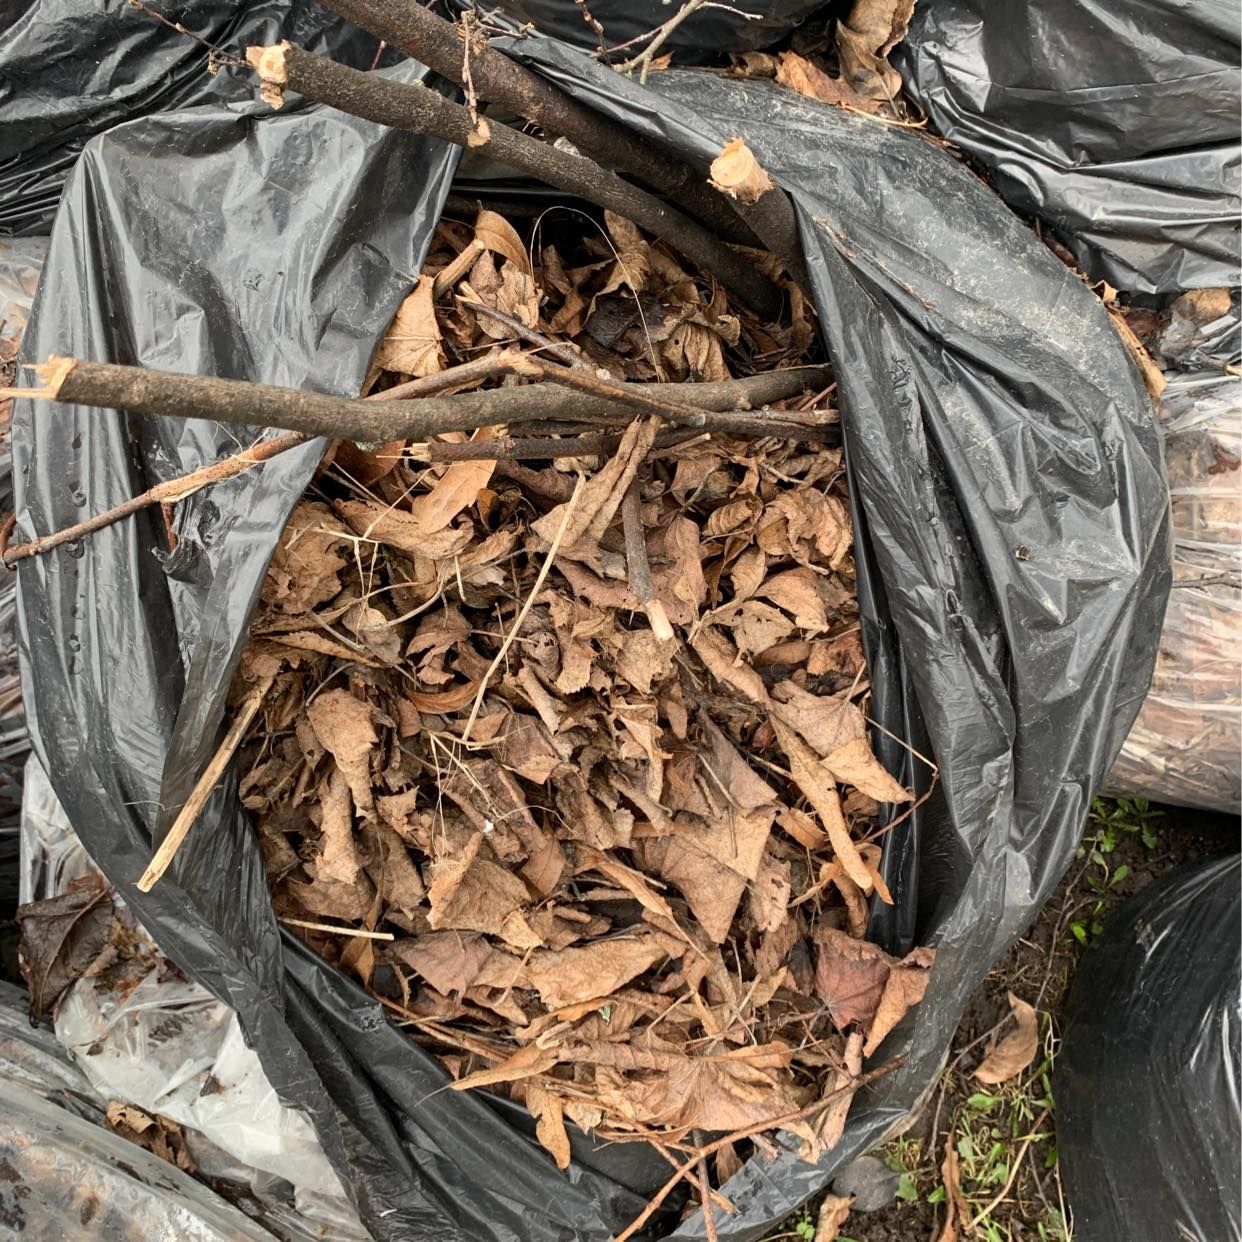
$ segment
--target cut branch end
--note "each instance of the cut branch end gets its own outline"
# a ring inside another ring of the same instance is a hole
[[[246,58],[258,75],[262,84],[260,90],[261,98],[274,109],[282,108],[284,101],[284,90],[288,77],[285,61],[287,51],[291,46],[287,40],[277,45],[263,46],[253,45],[247,48]]]

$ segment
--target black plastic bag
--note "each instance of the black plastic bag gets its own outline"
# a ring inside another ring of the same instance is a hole
[[[1238,1096],[1242,1073],[1242,949],[1237,935],[1242,906],[1242,871],[1237,854],[1225,858],[1185,865],[1146,888],[1112,914],[1078,968],[1066,1013],[1066,1028],[1055,1070],[1058,1154],[1076,1238],[1084,1242],[1166,1242],[1170,1239],[1223,1242],[1242,1238],[1242,1102]]]
[[[1137,373],[1098,302],[974,177],[923,139],[757,84],[686,73],[658,74],[646,90],[553,41],[532,36],[512,47],[587,100],[668,147],[705,159],[739,133],[794,195],[843,402],[874,710],[887,730],[939,764],[940,782],[928,801],[888,834],[885,865],[898,905],[876,910],[875,934],[892,949],[931,939],[940,947],[928,997],[882,1051],[908,1053],[906,1063],[859,1102],[842,1143],[819,1163],[752,1160],[728,1185],[739,1212],[716,1221],[722,1239],[753,1239],[901,1121],[936,1074],[965,999],[996,957],[1024,929],[1072,856],[1094,786],[1115,754],[1147,687],[1170,578],[1167,507],[1153,413]],[[226,694],[269,554],[319,452],[311,446],[177,506],[178,551],[161,565],[159,518],[140,518],[24,565],[20,575],[23,659],[37,753],[84,843],[164,950],[237,1012],[283,1099],[307,1110],[368,1225],[379,1238],[603,1239],[629,1220],[668,1170],[644,1147],[605,1148],[576,1135],[574,1165],[561,1176],[512,1106],[440,1091],[445,1071],[388,1023],[375,1001],[275,927],[258,852],[229,780],[216,792],[166,877],[146,896],[132,885],[216,743]],[[27,343],[29,358],[68,353],[350,392],[418,266],[453,168],[454,153],[316,108],[265,115],[258,109],[177,114],[122,126],[89,147],[69,183]],[[51,530],[237,446],[226,430],[204,422],[174,429],[110,413],[21,403],[17,429],[18,535]],[[884,760],[907,783],[928,790],[931,771],[900,742],[881,737]],[[693,1219],[676,1236],[702,1234]]]
[[[519,23],[531,22],[539,32],[596,52],[636,41],[619,56],[638,54],[646,44],[644,37],[675,16],[681,6],[668,0],[591,0],[585,6],[572,0],[498,0],[497,8]],[[681,21],[660,44],[659,53],[676,52],[680,64],[689,58],[758,49],[776,43],[816,11],[825,9],[825,0],[764,0],[754,3],[705,5]],[[465,0],[452,0],[457,7],[466,7]],[[595,22],[602,30],[602,37],[596,29]]]
[[[44,234],[50,229],[66,176],[88,139],[126,120],[201,103],[251,99],[253,91],[244,58],[247,44],[272,44],[282,37],[360,68],[369,68],[379,51],[379,41],[309,0],[266,0],[243,4],[233,0],[154,0],[147,13],[122,0],[9,0],[0,27],[0,236]],[[188,38],[167,23],[177,22],[199,38]],[[213,59],[212,47],[224,55]]]
[[[926,0],[916,6],[906,41],[895,55],[909,91],[926,108],[936,130],[989,168],[1001,193],[1017,210],[1037,216],[1071,249],[1086,271],[1122,290],[1145,293],[1239,284],[1239,115],[1242,99],[1237,5],[1223,0],[1030,0],[1022,4],[999,4],[985,0]]]

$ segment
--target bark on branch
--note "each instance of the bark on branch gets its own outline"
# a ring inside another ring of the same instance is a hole
[[[470,51],[470,71],[473,87],[481,100],[494,103],[539,125],[549,136],[566,138],[585,154],[639,178],[664,192],[726,240],[752,244],[754,237],[779,257],[795,280],[802,263],[792,205],[780,189],[765,196],[755,208],[729,202],[710,187],[704,174],[576,101],[562,89],[483,42]],[[463,85],[463,31],[416,0],[326,0],[326,7],[406,53],[457,85]]]
[[[540,420],[629,422],[635,408],[653,408],[667,418],[667,411],[747,410],[825,387],[827,368],[807,367],[772,372],[740,380],[698,384],[613,384],[596,378],[595,391],[585,392],[553,382],[402,401],[351,399],[244,381],[173,373],[130,366],[53,357],[41,369],[45,387],[14,390],[12,395],[173,418],[202,418],[239,426],[270,426],[306,434],[365,442],[424,441],[448,432]],[[543,364],[540,372],[561,381],[571,374],[577,383],[586,375]],[[774,419],[796,421],[799,415],[782,411]]]
[[[279,108],[286,89],[360,118],[481,150],[499,162],[564,191],[616,212],[667,242],[703,270],[715,276],[755,312],[771,322],[779,317],[784,298],[778,287],[696,221],[583,156],[573,154],[497,122],[481,119],[476,128],[466,107],[452,102],[420,83],[404,84],[325,60],[287,43],[264,48],[249,48],[247,55],[263,82],[263,97]]]

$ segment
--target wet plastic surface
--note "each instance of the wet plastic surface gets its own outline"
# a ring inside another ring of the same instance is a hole
[[[927,111],[937,131],[989,168],[1002,195],[1019,211],[1037,216],[1075,253],[1085,270],[1122,290],[1149,293],[1238,284],[1240,155],[1238,118],[1242,102],[1237,5],[1225,0],[1034,0],[1013,6],[985,0],[936,0],[916,5],[907,40],[894,54],[908,90]]]
[[[1242,954],[1237,933],[1242,907],[1242,868],[1235,856],[1187,865],[1151,885],[1114,912],[1080,963],[1067,1007],[1066,1030],[1056,1064],[1057,1144],[1076,1240],[1083,1242],[1169,1242],[1234,1242],[1242,1236],[1242,1105],[1238,1093],[1242,1074]]]
[[[283,37],[360,68],[369,68],[379,49],[378,41],[309,0],[265,0],[240,5],[233,0],[158,0],[150,8],[199,36],[200,42],[189,38],[122,0],[9,0],[0,22],[0,237],[48,233],[67,174],[88,140],[123,121],[204,103],[251,99],[250,72],[226,60],[215,74],[208,71],[212,45],[233,61],[243,59],[247,45],[274,43]]]
[[[876,714],[888,730],[940,764],[940,785],[919,811],[889,834],[885,865],[898,905],[875,911],[874,934],[892,949],[930,940],[940,947],[928,998],[877,1055],[908,1058],[857,1107],[844,1141],[819,1163],[751,1160],[728,1186],[739,1213],[716,1223],[729,1242],[755,1238],[901,1121],[935,1076],[967,995],[1032,917],[1072,856],[1093,790],[1112,760],[1148,686],[1169,580],[1168,514],[1155,421],[1141,382],[1098,302],[987,190],[942,151],[914,137],[758,84],[663,72],[644,90],[551,41],[531,37],[517,48],[589,101],[652,138],[703,159],[739,133],[795,197],[829,349],[838,364]],[[233,1007],[284,1102],[304,1109],[376,1238],[603,1239],[629,1220],[668,1171],[646,1148],[603,1149],[582,1137],[563,1176],[509,1110],[476,1096],[439,1092],[445,1072],[389,1023],[373,1000],[276,927],[253,837],[226,779],[167,874],[148,896],[132,885],[216,744],[226,695],[269,553],[318,456],[313,445],[177,506],[178,551],[166,558],[159,516],[125,522],[21,568],[20,633],[36,750],[84,843],[161,946],[191,976]],[[179,113],[122,126],[89,146],[69,183],[27,342],[28,357],[68,354],[355,392],[375,344],[416,273],[454,167],[455,153],[324,110]],[[172,429],[114,413],[20,403],[15,427],[20,536],[54,529],[238,447],[225,429],[202,422]],[[883,758],[904,781],[926,791],[931,773],[902,743],[882,740]],[[675,1236],[701,1236],[692,1219]]]

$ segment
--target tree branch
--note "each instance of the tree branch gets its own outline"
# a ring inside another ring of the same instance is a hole
[[[558,382],[479,391],[407,401],[377,401],[343,398],[245,381],[171,373],[130,366],[53,357],[39,369],[46,381],[44,387],[0,391],[0,395],[49,400],[161,417],[207,419],[240,426],[266,425],[311,435],[380,443],[401,439],[424,441],[449,432],[542,420],[630,420],[633,407],[649,408],[652,401],[674,410],[735,411],[763,405],[824,387],[826,368],[808,367],[777,371],[741,380],[696,384],[608,384],[606,392],[583,393],[563,386],[565,376],[584,374],[542,363]],[[778,417],[787,423],[800,416],[784,410]],[[630,388],[643,390],[640,399],[632,397]],[[754,415],[765,427],[768,417]]]
[[[363,119],[484,151],[497,161],[566,192],[614,211],[667,242],[706,273],[713,275],[765,320],[776,321],[784,303],[781,291],[746,260],[694,220],[581,155],[575,155],[495,121],[483,119],[475,126],[466,107],[450,101],[420,83],[404,84],[337,64],[286,43],[248,50],[247,55],[263,83],[263,97],[276,108],[280,106],[286,89]]]
[[[706,223],[723,239],[751,245],[756,238],[776,254],[794,275],[788,261],[801,255],[791,203],[783,193],[776,191],[784,205],[783,218],[770,208],[767,220],[755,221],[753,209],[725,200],[708,185],[705,173],[690,166],[578,102],[559,87],[485,43],[471,51],[471,79],[480,99],[497,104],[538,125],[552,137],[566,137],[578,150],[641,179],[670,196],[687,211]],[[463,85],[460,29],[415,0],[325,0],[325,7],[403,51],[457,85]]]

